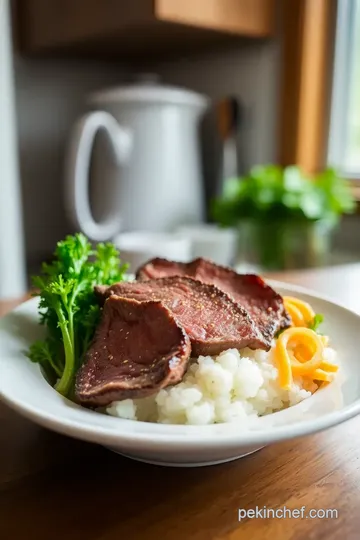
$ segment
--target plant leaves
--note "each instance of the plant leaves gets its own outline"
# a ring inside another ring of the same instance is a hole
[[[214,220],[223,226],[227,227],[236,225],[243,220],[250,219],[261,221],[315,221],[322,220],[335,224],[339,219],[342,213],[352,213],[355,208],[355,201],[349,184],[339,176],[334,169],[329,168],[312,178],[304,174],[298,166],[291,166],[283,168],[274,165],[261,165],[253,167],[247,175],[238,179],[232,178],[225,182],[224,195],[211,202],[210,213]]]
[[[308,324],[308,328],[316,332],[318,331],[319,327],[323,322],[324,320],[324,316],[321,314],[316,314],[311,322]]]
[[[44,341],[34,343],[30,348],[28,355],[31,360],[40,364],[49,372],[59,379],[55,387],[66,396],[71,390],[76,371],[80,365],[87,348],[93,336],[100,314],[100,310],[93,289],[95,284],[109,285],[114,282],[123,280],[127,265],[120,264],[119,253],[113,244],[107,243],[97,244],[95,251],[86,237],[81,234],[75,234],[58,243],[51,264],[43,264],[41,274],[33,278],[33,284],[38,289],[40,298],[39,307],[40,323],[47,327],[47,337]]]

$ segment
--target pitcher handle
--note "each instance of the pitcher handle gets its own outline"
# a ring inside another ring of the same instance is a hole
[[[121,214],[115,213],[102,222],[96,222],[93,217],[90,202],[89,183],[90,163],[94,140],[97,133],[100,129],[104,130],[108,137],[116,163],[121,166],[127,163],[132,149],[132,136],[128,130],[120,126],[112,115],[103,111],[95,111],[86,114],[77,121],[73,128],[70,138],[70,143],[68,151],[65,177],[66,187],[66,206],[71,220],[75,227],[94,241],[100,241],[109,239],[120,231],[121,223]]]

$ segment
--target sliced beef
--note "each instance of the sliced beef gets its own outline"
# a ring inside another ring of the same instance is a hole
[[[195,277],[197,261],[205,260],[200,258],[194,260],[188,263],[177,262],[161,258],[154,258],[149,261],[139,268],[136,273],[136,281],[145,281],[151,279],[156,279],[174,276],[186,276]]]
[[[271,341],[278,330],[290,326],[291,321],[284,307],[282,297],[266,284],[261,277],[253,274],[238,274],[230,268],[219,266],[205,259],[199,258],[187,264],[169,261],[157,258],[150,261],[139,269],[136,276],[140,281],[177,275],[184,276],[190,276],[205,283],[210,283],[215,285],[220,289],[224,291],[249,312],[266,341]]]
[[[141,282],[123,282],[107,287],[96,287],[97,295],[104,297],[115,295],[127,298],[133,298],[139,301],[159,300],[170,310],[190,337],[193,355],[215,355],[231,347],[240,349],[248,346],[253,349],[261,348],[267,350],[270,346],[270,341],[264,339],[246,310],[236,303],[225,293],[213,285],[200,282],[191,278],[174,276],[172,277]]]
[[[113,401],[147,396],[170,384],[175,384],[181,380],[187,367],[190,356],[191,347],[189,338],[169,310],[158,301],[140,302],[135,300],[112,296],[105,301],[102,318],[91,346],[86,355],[85,361],[78,373],[76,383],[76,397],[81,403],[94,406],[105,406]]]

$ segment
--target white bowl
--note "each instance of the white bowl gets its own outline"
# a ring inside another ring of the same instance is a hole
[[[0,396],[3,401],[26,417],[43,426],[66,435],[100,444],[129,457],[153,463],[177,466],[194,466],[215,464],[235,459],[269,444],[313,433],[337,424],[360,413],[360,316],[324,298],[298,287],[277,283],[272,283],[280,293],[295,295],[311,303],[316,311],[325,315],[324,328],[336,350],[342,367],[335,381],[316,392],[313,396],[290,408],[261,418],[249,429],[245,430],[234,424],[222,424],[206,426],[187,426],[152,424],[116,418],[85,409],[60,396],[44,379],[38,365],[31,363],[23,354],[33,340],[41,337],[43,330],[37,323],[37,300],[33,299],[19,307],[0,321]]]

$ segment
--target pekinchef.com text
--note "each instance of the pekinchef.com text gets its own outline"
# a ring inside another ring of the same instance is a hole
[[[246,509],[238,508],[238,521],[240,522],[246,519],[284,519],[288,518],[299,519],[338,519],[338,510],[334,508],[323,509],[321,508],[307,508],[305,505],[300,508],[289,508],[285,506],[277,508],[269,508],[265,506]]]

